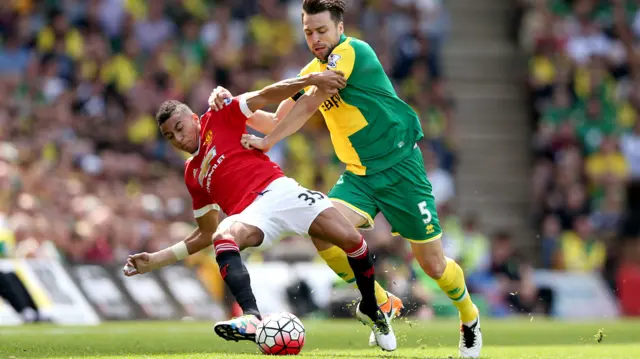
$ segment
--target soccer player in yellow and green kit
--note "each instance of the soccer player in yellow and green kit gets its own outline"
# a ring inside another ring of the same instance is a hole
[[[301,71],[300,75],[329,69],[343,73],[347,80],[347,86],[332,97],[314,87],[306,89],[281,104],[275,114],[262,112],[256,115],[263,118],[263,125],[255,129],[267,135],[263,138],[245,134],[242,141],[245,146],[267,151],[280,140],[298,131],[319,108],[325,119],[337,155],[347,168],[329,194],[336,207],[358,228],[372,227],[375,216],[381,211],[392,227],[392,231],[410,241],[414,256],[426,274],[433,278],[459,309],[461,322],[459,351],[462,358],[477,358],[480,354],[482,343],[478,311],[471,299],[466,287],[463,271],[457,263],[444,255],[440,238],[442,233],[437,214],[431,185],[427,177],[421,152],[416,143],[424,137],[417,114],[398,97],[374,51],[366,42],[344,35],[343,15],[346,5],[346,0],[303,0],[302,20],[307,43],[315,58]],[[347,281],[353,276],[344,253],[336,247],[313,241],[320,254],[334,271]],[[375,293],[379,302],[386,302],[389,294],[380,289]],[[224,93],[214,91],[213,98],[229,96]],[[391,318],[396,312],[388,312]],[[375,345],[375,338],[369,343]]]

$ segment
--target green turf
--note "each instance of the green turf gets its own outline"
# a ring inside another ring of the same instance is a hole
[[[0,328],[0,358],[175,358],[257,358],[258,348],[250,343],[225,342],[214,335],[210,323],[182,322],[131,322],[127,323],[110,323],[95,327],[65,327],[45,325]],[[640,358],[640,321],[571,322],[534,320],[483,321],[484,347],[483,358],[512,358],[605,359]],[[458,324],[454,321],[408,322],[397,321],[394,326],[398,339],[398,351],[389,354],[367,347],[368,333],[365,327],[354,320],[322,321],[304,320],[307,331],[307,341],[301,356],[320,358],[445,358],[457,356]],[[605,336],[601,344],[595,341],[594,336],[603,327]]]

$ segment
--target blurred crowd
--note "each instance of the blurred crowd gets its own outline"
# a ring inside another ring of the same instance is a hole
[[[226,86],[234,94],[257,89],[279,80],[296,76],[312,57],[305,44],[300,18],[301,1],[257,0],[230,1],[197,0],[129,1],[121,0],[22,0],[0,7],[0,179],[0,229],[5,243],[2,256],[53,257],[74,262],[121,263],[130,252],[158,250],[188,234],[193,224],[190,201],[181,176],[185,155],[175,152],[159,135],[153,114],[166,98],[186,102],[197,114],[207,110],[207,98],[216,85]],[[388,72],[393,75],[398,92],[420,113],[428,139],[423,145],[433,160],[431,167],[444,184],[436,186],[444,198],[454,195],[452,175],[454,146],[450,135],[452,106],[440,75],[439,48],[448,28],[439,1],[396,0],[392,1],[350,1],[345,21],[348,35],[362,38],[374,46]],[[322,118],[315,118],[305,129],[272,149],[269,154],[291,176],[307,187],[328,191],[343,169],[334,153]]]
[[[158,250],[184,238],[193,228],[191,204],[182,179],[185,155],[172,150],[159,134],[154,115],[160,103],[168,98],[186,102],[197,114],[207,110],[207,99],[214,86],[222,85],[235,94],[258,89],[276,81],[295,76],[312,58],[303,38],[300,0],[157,0],[17,0],[0,7],[0,257],[33,258],[52,258],[71,263],[122,264],[129,253]],[[455,144],[452,129],[453,102],[441,73],[440,50],[449,28],[448,15],[440,0],[351,0],[345,19],[346,33],[371,43],[401,96],[418,112],[427,138],[421,143],[436,197],[444,209],[454,196]],[[335,156],[323,119],[316,115],[303,130],[274,147],[268,155],[304,186],[327,192],[344,169]],[[315,250],[308,241],[294,238],[253,260],[316,258]],[[398,246],[382,217],[377,228],[365,235],[381,258],[406,258],[404,253],[392,253]],[[213,258],[207,254],[189,259],[214,292],[220,283]]]
[[[622,302],[623,311],[640,308],[636,298],[640,265],[640,234],[637,197],[637,187],[640,180],[640,61],[637,44],[640,37],[640,2],[623,0],[533,0],[521,2],[524,12],[519,42],[529,55],[529,84],[532,101],[532,109],[536,119],[533,146],[536,155],[533,177],[534,210],[542,247],[541,266],[551,269],[603,273]]]

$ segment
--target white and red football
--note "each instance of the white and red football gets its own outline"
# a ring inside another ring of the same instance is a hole
[[[264,317],[262,321],[258,326],[256,332],[256,342],[263,354],[270,355],[298,355],[304,346],[305,338],[305,330],[301,320],[292,313],[282,313],[272,314]]]

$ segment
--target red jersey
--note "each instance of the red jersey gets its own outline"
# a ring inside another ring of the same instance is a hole
[[[241,212],[252,203],[260,192],[276,179],[284,176],[282,170],[261,151],[245,149],[241,144],[241,137],[246,131],[246,120],[253,115],[246,102],[245,97],[241,96],[225,101],[225,107],[217,112],[209,110],[200,119],[201,128],[198,151],[186,163],[184,176],[186,185],[192,197],[195,218],[201,217],[211,210],[222,210],[228,215],[236,214]]]

